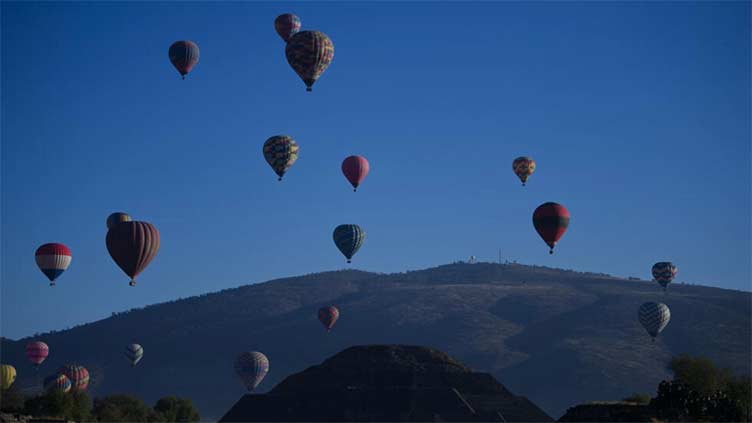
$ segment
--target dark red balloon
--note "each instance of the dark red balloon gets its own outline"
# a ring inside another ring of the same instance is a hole
[[[369,172],[370,169],[369,164],[365,157],[355,155],[347,157],[342,163],[342,171],[345,176],[352,185],[355,192]]]
[[[276,31],[285,42],[289,41],[289,38],[300,31],[301,25],[300,18],[293,14],[288,13],[280,15],[275,19],[274,26]]]
[[[569,225],[570,215],[567,209],[562,205],[552,202],[548,202],[539,206],[535,211],[533,215],[533,223],[537,232],[550,248],[550,254],[553,254],[553,250],[556,244],[563,235]]]
[[[144,270],[155,257],[160,247],[160,233],[151,223],[138,221],[129,222],[122,222],[112,226],[108,231],[106,238],[106,246],[111,256],[118,266],[131,278],[130,285],[135,286],[135,277]]]
[[[169,58],[174,67],[178,70],[184,80],[186,76],[199,61],[199,48],[195,42],[184,40],[186,41],[175,41],[170,47],[168,52]]]
[[[327,331],[330,331],[338,319],[340,314],[338,308],[334,306],[320,308],[318,312],[318,317],[322,324],[323,324]]]

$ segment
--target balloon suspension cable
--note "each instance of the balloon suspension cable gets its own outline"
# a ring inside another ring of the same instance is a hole
[[[130,286],[134,287],[136,286],[136,282],[135,280],[131,280],[129,283]]]

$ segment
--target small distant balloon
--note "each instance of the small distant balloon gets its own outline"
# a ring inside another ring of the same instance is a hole
[[[178,70],[183,79],[193,68],[199,62],[199,48],[197,44],[192,41],[186,40],[174,42],[170,47],[168,53],[169,58],[174,67]]]
[[[144,351],[142,346],[134,343],[127,346],[125,352],[126,357],[133,367],[140,361],[143,356]]]
[[[658,262],[653,265],[652,270],[652,274],[656,282],[660,284],[663,288],[664,292],[666,291],[668,285],[675,279],[678,269],[673,263],[669,262]]]
[[[652,337],[654,341],[658,334],[662,332],[670,320],[671,315],[668,306],[662,303],[646,302],[640,306],[638,314],[638,320],[648,333]]]
[[[263,146],[263,152],[264,158],[278,176],[278,180],[281,181],[286,172],[291,168],[298,158],[299,151],[299,147],[295,140],[291,137],[286,135],[276,135],[267,139]]]
[[[9,389],[16,379],[16,369],[11,365],[4,365],[6,364],[0,366],[0,387],[4,390]]]
[[[234,367],[236,373],[240,378],[249,392],[252,392],[261,382],[269,371],[269,360],[265,355],[259,352],[254,351],[250,352],[244,352],[238,356],[235,362]]]
[[[339,309],[335,306],[329,306],[327,307],[323,307],[318,310],[318,317],[320,321],[324,326],[326,328],[327,332],[330,331],[338,319],[340,314]]]
[[[49,243],[41,246],[36,250],[35,257],[36,262],[39,268],[50,281],[50,286],[54,286],[57,278],[69,267],[72,257],[71,250],[66,246],[60,243]]]
[[[344,224],[336,227],[333,233],[333,238],[336,246],[347,259],[347,262],[350,263],[353,256],[360,248],[364,242],[366,235],[365,231],[360,226],[352,224]]]
[[[520,180],[525,187],[528,177],[534,173],[536,166],[535,162],[531,157],[522,156],[514,159],[513,164],[513,170]]]
[[[131,221],[118,223],[109,229],[106,238],[107,250],[117,265],[131,278],[130,285],[135,287],[137,275],[143,271],[155,257],[160,247],[160,234],[156,227],[150,223],[139,221]]]
[[[568,211],[563,205],[552,202],[548,202],[541,205],[534,211],[533,218],[533,223],[536,230],[540,236],[550,248],[550,254],[553,254],[553,250],[557,243],[561,238],[568,227],[570,219],[570,215]]]
[[[48,357],[49,353],[49,348],[47,344],[43,342],[39,341],[34,341],[26,344],[26,357],[36,368]]]
[[[289,64],[307,86],[306,91],[312,91],[312,86],[329,66],[333,59],[334,53],[333,43],[327,35],[319,31],[300,31],[292,36],[288,41],[285,52]]]
[[[112,225],[118,223],[123,222],[127,222],[132,221],[131,216],[125,213],[121,212],[116,212],[109,215],[106,222],[108,230]]]
[[[289,41],[290,37],[299,32],[301,27],[301,22],[298,16],[293,14],[287,13],[278,16],[275,20],[274,25],[276,31],[279,35],[285,42]]]
[[[365,157],[357,155],[353,155],[344,159],[341,166],[343,174],[351,184],[355,191],[369,173],[370,168],[369,163]]]
[[[90,378],[88,371],[85,367],[73,364],[68,364],[58,369],[58,373],[66,376],[70,381],[72,385],[72,391],[85,391],[88,386]]]
[[[45,391],[49,392],[54,391],[58,391],[63,393],[67,393],[71,390],[72,384],[70,380],[66,375],[62,374],[56,374],[48,377],[44,379],[43,386]]]

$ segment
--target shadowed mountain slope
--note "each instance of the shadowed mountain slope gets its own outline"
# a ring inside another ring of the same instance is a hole
[[[257,284],[138,309],[64,331],[37,336],[51,346],[51,354],[37,374],[45,375],[69,360],[86,366],[92,374],[93,395],[121,392],[138,394],[149,403],[164,395],[190,396],[206,418],[219,418],[245,390],[233,371],[233,362],[239,351],[260,350],[270,358],[270,372],[256,392],[264,392],[287,376],[300,371],[352,345],[379,344],[423,345],[445,351],[475,371],[490,373],[518,395],[525,396],[553,416],[561,416],[568,406],[595,400],[619,399],[634,392],[653,393],[660,380],[670,377],[666,365],[671,356],[681,353],[705,356],[738,372],[750,373],[751,293],[698,286],[672,285],[665,296],[656,283],[533,266],[479,263],[446,265],[419,271],[384,275],[350,270],[321,273]],[[671,308],[672,320],[654,344],[637,321],[637,307],[645,301],[663,301]],[[2,361],[18,368],[19,386],[35,386],[39,378],[24,358],[24,341],[2,341]],[[318,307],[335,304],[342,314],[331,333],[327,333],[315,317]],[[144,358],[133,370],[123,356],[124,346],[135,340],[145,348]]]

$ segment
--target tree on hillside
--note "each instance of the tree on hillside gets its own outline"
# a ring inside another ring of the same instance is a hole
[[[672,359],[669,366],[670,370],[674,373],[674,380],[685,384],[695,391],[704,394],[708,394],[724,389],[733,379],[733,375],[730,370],[717,368],[713,362],[709,359],[704,357],[692,357],[686,354],[683,354]]]
[[[112,395],[99,399],[95,399],[92,413],[98,422],[151,422],[150,418],[153,414],[152,410],[139,399],[130,395]]]
[[[197,422],[201,419],[198,411],[194,406],[192,400],[174,397],[166,397],[157,401],[153,411],[160,414],[165,419],[158,421],[169,422]]]
[[[25,399],[22,393],[18,389],[16,385],[12,385],[9,389],[0,391],[0,411],[8,413],[16,413],[22,411],[24,407],[24,403]]]
[[[86,392],[65,393],[58,391],[52,391],[42,395],[28,399],[24,405],[24,413],[36,416],[63,418],[80,422],[88,421],[90,419],[91,401]]]

